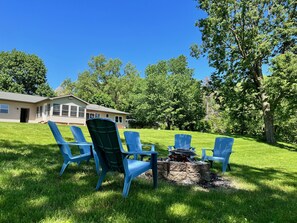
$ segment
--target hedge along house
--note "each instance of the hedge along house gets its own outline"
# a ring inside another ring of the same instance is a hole
[[[104,117],[109,118],[117,123],[119,128],[123,128],[127,127],[126,117],[129,113],[124,112],[102,106],[90,104],[87,102],[79,98],[72,95],[68,95],[50,98],[46,97],[36,96],[14,93],[0,91],[0,121],[5,122],[18,122],[41,123],[45,123],[50,120],[59,123],[85,125],[86,119],[97,117]]]

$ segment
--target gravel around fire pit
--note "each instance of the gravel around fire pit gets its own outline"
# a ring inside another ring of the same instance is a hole
[[[206,162],[201,161],[189,162],[181,162],[171,161],[167,159],[158,159],[158,179],[171,183],[181,185],[196,185],[201,187],[205,189],[234,188],[234,186],[230,180],[218,174],[214,173],[210,171],[210,164]],[[150,170],[141,176],[147,178],[152,178],[152,174]]]
[[[223,177],[211,172],[210,175],[210,180],[208,181],[202,181],[198,183],[198,185],[206,189],[217,188],[234,188],[234,187],[231,181],[224,178]]]

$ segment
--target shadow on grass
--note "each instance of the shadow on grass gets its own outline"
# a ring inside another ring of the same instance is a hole
[[[243,165],[233,164],[231,172],[227,173],[227,177],[250,186],[250,188],[224,189],[217,189],[208,191],[202,190],[196,186],[181,186],[160,182],[157,190],[153,190],[152,182],[141,179],[133,180],[128,199],[123,199],[121,195],[123,184],[123,176],[116,174],[109,174],[100,191],[95,193],[94,188],[98,179],[93,162],[83,163],[79,166],[71,164],[66,170],[62,177],[57,177],[63,160],[56,145],[26,145],[19,141],[0,140],[0,158],[1,178],[0,222],[39,222],[44,220],[50,221],[97,222],[233,222],[293,222],[297,219],[296,208],[297,195],[296,190],[297,173],[289,173],[273,168],[257,168]]]

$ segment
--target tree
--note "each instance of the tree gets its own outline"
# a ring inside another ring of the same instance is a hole
[[[207,17],[199,20],[197,24],[202,33],[202,44],[200,50],[195,44],[192,48],[192,55],[197,56],[199,51],[208,55],[209,64],[216,69],[211,78],[211,83],[221,95],[225,98],[227,93],[238,84],[247,85],[244,89],[246,93],[253,96],[250,102],[256,108],[261,107],[265,129],[265,135],[267,143],[275,143],[274,128],[274,115],[271,109],[271,101],[264,84],[263,65],[268,63],[271,58],[289,51],[296,53],[297,16],[296,12],[297,2],[288,0],[273,1],[265,0],[242,0],[238,1],[232,0],[228,1],[216,0],[197,0],[199,8],[207,13]]]
[[[59,88],[59,94],[73,94],[88,102],[113,108],[125,111],[132,111],[135,105],[134,96],[134,92],[139,93],[138,86],[141,79],[138,72],[134,66],[129,63],[122,70],[122,62],[118,59],[106,59],[104,55],[101,55],[92,57],[89,63],[89,69],[84,71],[78,75],[78,80],[73,82],[68,78],[64,80]]]
[[[149,65],[146,69],[146,89],[145,87],[143,102],[141,107],[142,113],[146,114],[146,119],[148,123],[153,123],[157,122],[162,123],[166,123],[166,128],[170,129],[174,126],[180,129],[189,129],[193,130],[196,128],[197,124],[202,118],[204,116],[202,103],[201,84],[193,78],[193,70],[189,68],[186,57],[182,55],[177,58],[170,59],[169,61],[161,61],[154,65]]]
[[[49,86],[47,82],[46,75],[46,68],[42,60],[35,55],[31,54],[27,54],[23,52],[15,50],[10,51],[12,52],[0,52],[0,86],[1,90],[28,94],[32,95],[37,94],[44,96],[53,96],[53,90]]]
[[[275,119],[276,133],[278,138],[285,141],[296,143],[297,141],[297,78],[297,55],[290,52],[287,52],[276,57],[272,60],[271,75],[265,79],[265,86],[270,96],[269,99],[271,104],[271,108],[275,115]]]

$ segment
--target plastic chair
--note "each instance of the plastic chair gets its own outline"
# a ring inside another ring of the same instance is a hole
[[[100,163],[102,169],[101,174],[96,187],[96,190],[98,190],[102,184],[107,172],[112,171],[120,172],[124,174],[124,186],[122,194],[124,198],[128,196],[131,183],[132,180],[141,174],[151,169],[153,174],[153,184],[155,189],[157,186],[157,152],[150,152],[151,157],[150,162],[146,162],[133,159],[128,159],[128,155],[132,155],[149,154],[146,152],[127,152],[123,150],[116,123],[108,119],[98,118],[87,120],[87,126],[91,136],[93,142],[94,148],[98,155]]]
[[[155,150],[155,146],[152,144],[142,144],[140,139],[140,135],[139,132],[131,131],[125,131],[124,134],[126,143],[128,150],[128,151],[133,152],[141,152],[143,151],[143,147],[150,147],[150,151],[154,152]],[[137,159],[138,157],[138,155],[134,155],[134,159]],[[141,160],[143,160],[143,155],[141,155]]]
[[[170,151],[175,149],[179,149],[192,150],[194,152],[195,152],[195,148],[193,147],[191,147],[191,140],[192,136],[187,134],[176,134],[175,137],[175,142],[174,146],[168,146],[169,153],[170,155]]]
[[[93,147],[93,145],[92,143],[88,143],[86,140],[80,127],[75,126],[71,126],[70,128],[75,140],[79,143],[84,143],[88,145],[85,145],[79,146],[81,153],[90,153],[90,147],[91,145],[92,149],[91,151],[95,161],[95,165],[97,174],[99,175],[99,159],[97,154]]]
[[[60,176],[62,175],[67,167],[70,163],[76,163],[79,165],[81,161],[86,160],[87,162],[91,158],[91,154],[90,152],[86,153],[81,153],[80,155],[74,156],[72,155],[70,147],[73,146],[78,147],[83,146],[87,146],[89,147],[89,151],[91,150],[91,146],[88,144],[84,143],[70,142],[66,142],[62,136],[55,122],[49,121],[48,120],[48,124],[55,139],[59,147],[62,154],[64,160],[63,163],[62,167],[60,171]]]
[[[229,162],[229,159],[232,152],[232,148],[234,141],[234,139],[233,138],[221,137],[217,137],[215,140],[215,142],[214,149],[202,149],[202,159],[203,161],[207,160],[211,162],[211,166],[212,166],[212,162],[215,161],[222,162],[222,170],[223,174],[226,170],[228,165],[229,170],[231,170]],[[210,150],[213,151],[213,156],[207,156],[206,154],[206,150]]]

